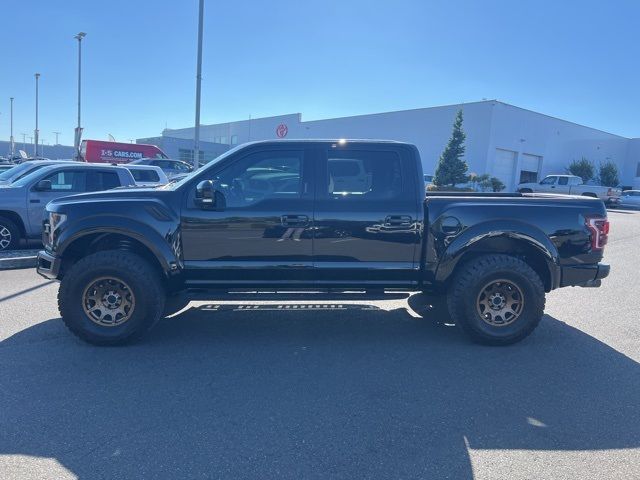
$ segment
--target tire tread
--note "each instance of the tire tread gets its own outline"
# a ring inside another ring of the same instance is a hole
[[[83,258],[74,263],[65,274],[59,288],[57,298],[59,310],[66,327],[75,335],[86,342],[98,345],[113,345],[136,342],[155,326],[162,316],[164,304],[165,293],[156,271],[148,262],[141,257],[131,252],[123,250],[107,250],[94,253]],[[126,269],[127,273],[136,276],[144,285],[144,290],[157,300],[152,320],[143,323],[141,328],[137,329],[132,333],[123,338],[101,338],[83,329],[73,320],[71,291],[74,286],[69,283],[73,280],[65,282],[81,273],[114,266]]]
[[[519,258],[504,254],[494,254],[490,255],[484,255],[468,262],[462,266],[456,274],[447,297],[447,305],[452,318],[456,324],[475,342],[490,345],[507,345],[515,343],[523,339],[532,333],[538,325],[544,313],[545,303],[545,292],[543,283],[538,274],[525,262]],[[478,279],[500,269],[504,269],[519,273],[530,280],[535,291],[536,307],[533,321],[529,322],[526,327],[515,335],[510,337],[500,338],[492,337],[476,330],[470,325],[463,312],[463,299],[468,295],[474,282]]]

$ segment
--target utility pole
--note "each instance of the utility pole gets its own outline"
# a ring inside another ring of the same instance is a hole
[[[35,138],[34,145],[34,157],[38,157],[38,137],[39,133],[38,126],[38,88],[40,73],[35,73],[36,88],[35,107],[35,121],[34,140]]]
[[[58,140],[59,136],[61,133],[62,132],[53,131],[55,132],[51,132],[56,136],[55,145],[59,145],[59,141]]]
[[[195,121],[194,149],[193,162],[194,168],[199,168],[200,136],[200,114],[201,92],[202,54],[203,28],[204,0],[199,0],[198,40],[197,51],[197,63],[196,86],[196,98]]]
[[[13,105],[14,97],[10,97],[10,151],[11,159],[13,162],[14,153],[15,155],[15,148],[13,132]]]
[[[21,133],[21,134],[23,137],[23,151],[26,151],[26,140],[27,134],[25,133]]]
[[[75,160],[80,160],[80,141],[82,133],[81,122],[81,58],[82,60],[81,51],[82,39],[86,36],[86,32],[80,32],[73,37],[78,40],[78,73],[77,106],[77,126],[75,130],[74,142]]]

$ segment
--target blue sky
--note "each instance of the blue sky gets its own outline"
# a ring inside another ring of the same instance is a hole
[[[205,1],[202,124],[289,113],[302,112],[304,120],[466,102],[492,98],[626,136],[640,136],[640,40],[638,36],[640,1],[597,1],[399,0],[389,1],[333,0]],[[22,133],[34,134],[34,72],[40,72],[40,137],[53,144],[53,131],[61,131],[60,143],[72,144],[76,116],[76,42],[72,36],[80,30],[89,33],[83,43],[83,112],[84,138],[104,139],[111,133],[118,141],[160,134],[163,128],[190,127],[194,121],[195,63],[197,0],[67,0],[60,2],[41,0],[4,0],[0,3],[2,67],[0,78],[0,139],[9,139],[9,97],[14,95],[14,133],[20,142]]]

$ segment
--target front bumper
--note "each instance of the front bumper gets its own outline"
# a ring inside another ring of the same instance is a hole
[[[560,287],[572,286],[593,287],[599,287],[601,284],[601,280],[609,275],[610,270],[610,266],[606,264],[593,264],[589,265],[574,265],[561,267],[561,276]]]
[[[37,260],[37,273],[45,278],[49,279],[54,280],[58,279],[58,275],[60,270],[61,259],[54,256],[43,250],[38,253]]]

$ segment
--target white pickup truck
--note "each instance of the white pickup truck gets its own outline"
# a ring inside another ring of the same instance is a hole
[[[569,175],[549,175],[538,183],[525,183],[519,184],[517,190],[522,193],[549,193],[586,196],[601,199],[608,205],[615,205],[619,204],[621,195],[621,189],[595,185],[584,184],[582,180],[579,176]]]

